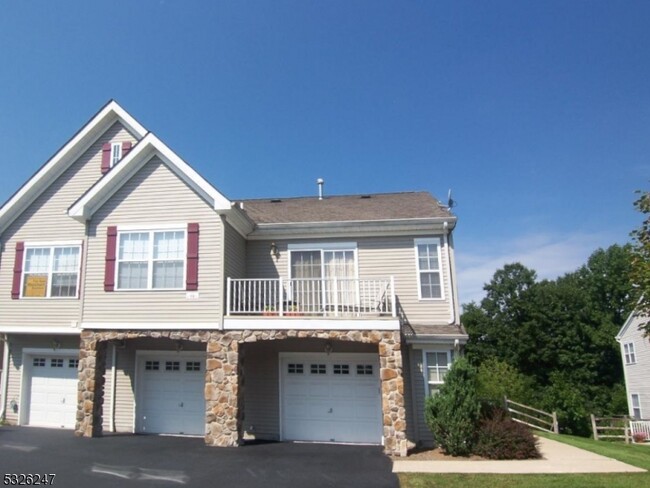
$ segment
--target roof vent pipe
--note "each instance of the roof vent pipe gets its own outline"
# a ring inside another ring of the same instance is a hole
[[[317,182],[319,189],[319,200],[322,200],[323,198],[323,189],[324,181],[322,178],[318,178],[317,181]]]

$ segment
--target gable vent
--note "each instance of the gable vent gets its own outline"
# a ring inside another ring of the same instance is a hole
[[[273,203],[280,203],[283,201],[280,199],[271,199],[270,202]]]
[[[370,199],[371,197],[371,195],[361,195],[360,198],[363,199]]]

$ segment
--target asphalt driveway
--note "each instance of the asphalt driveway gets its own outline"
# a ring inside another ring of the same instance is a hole
[[[5,426],[0,428],[0,474],[56,474],[53,485],[66,488],[88,486],[93,488],[178,486],[207,488],[216,487],[233,487],[244,488],[267,487],[399,487],[397,476],[391,472],[391,461],[383,455],[381,447],[311,444],[273,443],[247,445],[236,448],[207,448],[201,438],[191,438],[159,436],[114,435],[91,439],[76,438],[71,431],[22,427]]]

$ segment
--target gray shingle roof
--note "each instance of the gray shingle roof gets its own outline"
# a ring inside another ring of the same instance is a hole
[[[446,207],[442,205],[428,192],[403,192],[401,193],[390,193],[359,195],[335,196],[328,196],[320,200],[316,197],[281,198],[244,200],[244,209],[251,219],[258,224],[268,224],[318,222],[367,221],[410,219],[445,218],[455,218]]]

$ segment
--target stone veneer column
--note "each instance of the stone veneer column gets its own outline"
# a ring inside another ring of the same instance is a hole
[[[384,449],[387,454],[401,456],[406,456],[407,452],[406,421],[406,412],[404,402],[404,387],[400,332],[383,332],[379,343],[380,371],[382,398]]]
[[[92,331],[81,331],[79,359],[79,378],[77,399],[78,403],[76,419],[75,436],[95,437],[102,435],[102,410],[104,389],[103,387],[105,370],[106,350],[106,342],[100,342]]]
[[[243,351],[239,342],[242,338],[242,332],[215,332],[210,335],[207,347],[206,378],[205,392],[206,406],[206,427],[205,444],[216,447],[239,446],[242,440],[243,410],[243,368],[241,363]]]

